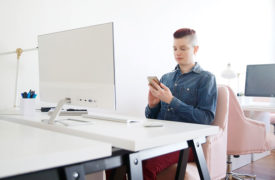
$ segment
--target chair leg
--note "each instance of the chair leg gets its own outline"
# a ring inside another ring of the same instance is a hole
[[[239,178],[240,179],[247,179],[245,178],[256,180],[256,175],[245,174],[233,173],[232,175],[234,180],[235,177],[235,179]]]
[[[228,155],[227,158],[227,174],[225,180],[231,180],[235,179],[239,180],[248,179],[252,179],[256,180],[256,175],[245,174],[241,174],[233,172],[232,171],[232,159],[231,161],[232,156],[230,155]]]

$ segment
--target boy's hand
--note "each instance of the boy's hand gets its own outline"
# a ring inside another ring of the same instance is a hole
[[[162,83],[159,86],[156,82],[152,82],[153,86],[151,85],[149,85],[150,89],[150,91],[154,97],[159,99],[164,102],[168,104],[170,104],[173,98],[173,96],[169,88]]]

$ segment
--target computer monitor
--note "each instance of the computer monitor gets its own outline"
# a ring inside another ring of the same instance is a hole
[[[246,74],[245,92],[245,96],[250,96],[269,97],[274,97],[275,95],[275,64],[261,64],[257,65],[247,65]]]
[[[56,103],[65,98],[70,98],[71,105],[114,110],[116,106],[115,85],[114,52],[113,23],[106,23],[87,27],[70,30],[48,34],[38,36],[39,58],[39,63],[40,97],[42,102]]]

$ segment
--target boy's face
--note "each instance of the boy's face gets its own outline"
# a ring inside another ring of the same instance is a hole
[[[174,51],[174,55],[175,59],[179,65],[186,65],[192,63],[194,63],[194,57],[196,54],[198,50],[198,46],[193,46],[191,40],[189,39],[191,38],[187,36],[185,37],[174,39],[174,45],[173,47]]]

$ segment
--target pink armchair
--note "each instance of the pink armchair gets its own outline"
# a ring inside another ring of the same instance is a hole
[[[227,138],[227,130],[228,116],[229,94],[226,86],[218,86],[218,96],[216,113],[213,125],[216,125],[220,127],[218,134],[211,136],[207,137],[207,141],[203,146],[204,153],[210,176],[212,180],[220,179],[226,177],[226,160]],[[200,178],[195,162],[191,162],[187,164],[187,166],[184,180],[188,179],[195,180]],[[174,179],[176,173],[177,163],[163,171],[157,175],[157,180],[163,180]]]
[[[220,127],[219,134],[207,137],[207,142],[203,146],[204,153],[208,168],[211,180],[216,180],[224,178],[226,175],[226,162],[227,140],[228,118],[229,95],[227,87],[219,85],[218,90],[218,96],[216,112],[215,118],[213,124]],[[185,179],[191,179],[189,180],[200,179],[195,163],[188,163],[186,171]]]
[[[274,136],[275,134],[275,113],[272,113],[270,116],[270,122],[274,127]]]
[[[229,106],[228,127],[228,136],[227,149],[228,161],[227,178],[231,179],[232,177],[241,178],[257,178],[252,175],[246,175],[236,174],[231,171],[231,159],[232,155],[236,156],[245,154],[258,153],[266,151],[274,148],[274,144],[275,140],[274,136],[270,133],[266,133],[266,129],[264,123],[250,119],[245,116],[243,111],[238,101],[236,96],[230,87],[228,87],[230,100]]]

